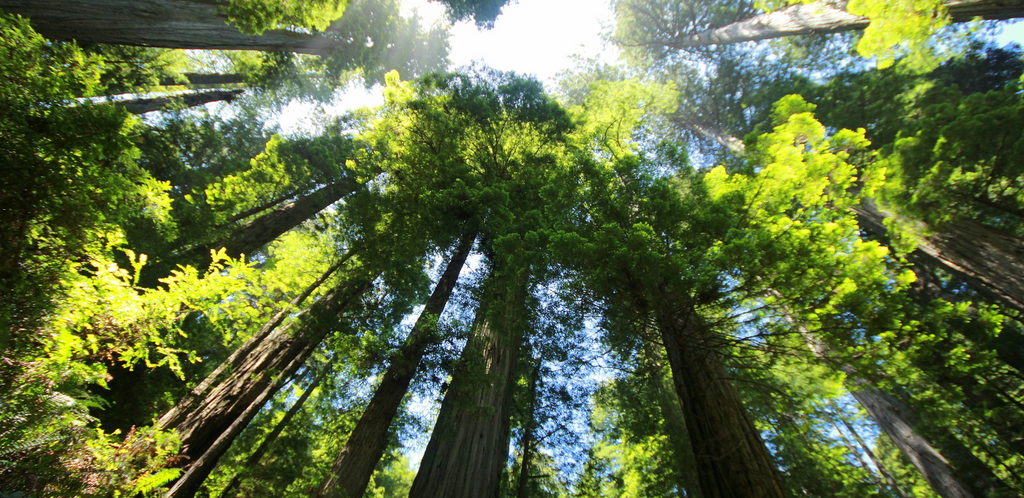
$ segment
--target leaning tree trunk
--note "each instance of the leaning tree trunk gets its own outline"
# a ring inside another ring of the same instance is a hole
[[[516,498],[527,498],[528,494],[527,487],[530,478],[529,471],[535,451],[537,422],[536,417],[538,386],[540,382],[542,361],[538,358],[534,360],[530,376],[528,395],[529,401],[526,413],[521,446],[522,454],[516,488]]]
[[[846,386],[853,396],[865,409],[869,416],[890,439],[899,450],[920,472],[935,492],[944,498],[967,498],[975,496],[947,460],[927,439],[917,432],[910,418],[911,414],[909,408],[903,405],[890,395],[871,385],[857,376],[857,370],[851,365],[842,365],[838,368],[846,374]],[[784,309],[783,317],[798,330],[815,356],[827,361],[830,349],[822,340],[793,318],[789,311]],[[783,298],[777,291],[771,291],[776,298]]]
[[[391,360],[389,367],[335,462],[328,478],[320,487],[317,496],[341,496],[357,498],[362,497],[376,466],[387,448],[389,429],[427,348],[440,340],[437,334],[437,321],[444,309],[455,287],[460,272],[472,248],[476,235],[474,230],[463,235],[445,270],[401,349]]]
[[[281,420],[276,424],[274,428],[263,440],[254,452],[246,459],[242,469],[236,474],[225,488],[220,493],[220,498],[232,498],[237,495],[237,489],[244,475],[259,464],[263,457],[295,416],[302,408],[304,404],[331,370],[332,369],[328,367],[323,369],[305,389],[302,394],[289,409]]]
[[[913,287],[914,292],[925,300],[944,299],[954,302],[960,300],[942,291],[932,272],[933,268],[941,269],[956,276],[981,296],[1018,313],[1018,317],[1024,318],[1024,240],[1012,236],[973,221],[961,221],[953,224],[940,233],[924,239],[908,257],[918,278]],[[999,359],[1019,372],[1024,373],[1024,334],[1012,327],[1006,327],[997,339],[987,340],[972,336],[970,327],[962,331],[966,336],[980,343],[990,342]],[[861,228],[877,237],[885,244],[889,244],[887,228],[882,221],[892,215],[882,212],[872,201],[864,201],[855,211]]]
[[[57,40],[74,40],[78,42],[188,49],[254,50],[272,52],[294,52],[319,55],[325,55],[346,44],[333,39],[287,30],[270,30],[258,35],[243,34],[218,11],[221,2],[213,0],[0,0],[0,9],[29,18],[34,29],[47,38]]]
[[[269,399],[305,361],[328,334],[339,326],[338,316],[353,304],[370,287],[374,276],[362,268],[358,268],[338,286],[301,313],[288,325],[269,333],[245,355],[237,359],[238,367],[226,372],[223,379],[209,389],[203,398],[190,400],[188,409],[173,409],[158,420],[158,427],[175,431],[181,441],[182,465],[188,464],[188,471],[177,480],[167,497],[192,496],[236,437]]]
[[[192,93],[174,96],[125,100],[112,102],[116,106],[125,108],[130,113],[138,115],[162,110],[173,104],[179,103],[186,107],[194,107],[221,101],[229,103],[244,92],[243,88],[234,90],[216,90]]]
[[[833,401],[833,417],[839,419],[860,447],[864,454],[866,454],[883,478],[892,492],[900,498],[908,498],[906,493],[881,461],[877,457],[874,452],[859,434],[855,428],[837,408]],[[869,472],[871,470],[866,468]]]
[[[684,306],[676,310],[658,309],[657,322],[666,348],[674,385],[684,410],[686,426],[695,457],[701,492],[705,498],[740,498],[783,497],[784,493],[775,463],[728,378],[710,329],[692,306]]]
[[[870,23],[869,19],[851,14],[845,10],[846,2],[817,1],[812,3],[797,3],[776,11],[755,16],[720,27],[708,29],[697,33],[681,34],[666,44],[673,48],[682,49],[729,44],[811,34],[830,34],[865,29]],[[945,3],[952,22],[968,22],[977,17],[989,20],[1010,19],[1024,16],[1024,2],[1016,0],[955,1]]]
[[[477,312],[472,335],[465,347],[459,365],[454,372],[417,474],[409,494],[409,498],[497,498],[500,487],[501,475],[508,457],[511,400],[522,333],[522,324],[527,292],[527,273],[521,269],[508,280],[492,275],[487,284],[489,288]]]
[[[185,85],[193,88],[206,87],[212,87],[244,83],[244,76],[240,74],[236,74],[230,73],[226,74],[222,73],[182,73],[183,81],[168,77],[161,78],[159,82],[159,86],[172,86]]]

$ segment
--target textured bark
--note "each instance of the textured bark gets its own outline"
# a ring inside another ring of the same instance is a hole
[[[162,78],[159,83],[162,86],[175,86],[184,84],[191,87],[221,86],[235,84],[240,84],[244,83],[244,78],[241,74],[201,73],[182,73],[186,81],[180,82],[172,78]]]
[[[678,458],[684,464],[677,471],[680,482],[679,489],[685,489],[687,498],[704,498],[699,487],[700,482],[692,446],[689,441],[685,418],[679,397],[674,392],[674,388],[665,383],[662,355],[651,341],[644,341],[645,354],[652,364],[653,370],[650,374],[654,386],[658,393],[657,399],[665,424],[665,432]]]
[[[134,99],[113,102],[115,106],[123,107],[129,112],[137,115],[152,112],[159,111],[172,104],[181,102],[185,107],[192,107],[199,106],[214,102],[223,101],[230,103],[235,98],[245,92],[241,89],[235,90],[217,90],[192,93],[176,96]]]
[[[677,310],[658,310],[657,322],[667,351],[674,385],[685,415],[686,425],[696,462],[701,492],[705,498],[740,498],[783,497],[784,493],[772,458],[734,388],[729,382],[708,326],[692,307],[685,306]]]
[[[966,498],[975,496],[955,475],[955,471],[946,459],[919,434],[914,430],[914,426],[908,418],[909,410],[890,395],[874,387],[863,385],[850,393],[862,405],[879,427],[922,474],[936,493],[945,498]]]
[[[957,276],[981,295],[1010,309],[1018,311],[1024,317],[1024,240],[972,220],[962,220],[947,224],[938,234],[923,238],[912,256]],[[866,201],[854,210],[863,229],[885,234],[884,220],[892,215],[879,210],[873,202]]]
[[[861,449],[868,457],[886,482],[890,490],[900,498],[907,498],[907,494],[871,449],[861,437],[852,424],[836,409],[834,417],[839,419],[846,428],[851,434]]]
[[[330,268],[285,307],[278,312],[249,339],[235,350],[212,372],[156,422],[160,427],[175,427],[182,423],[197,406],[201,399],[205,397],[213,386],[224,379],[224,375],[240,368],[250,353],[266,339],[268,335],[276,330],[294,310],[334,273],[339,269],[355,254],[356,250],[349,250],[337,263]]]
[[[237,495],[237,489],[243,476],[247,471],[256,467],[270,448],[316,389],[330,370],[330,368],[324,368],[306,388],[303,393],[290,408],[274,428],[263,440],[257,448],[246,460],[242,470],[236,474],[220,494],[220,498],[230,498]]]
[[[536,358],[530,377],[530,387],[528,392],[529,400],[521,445],[522,453],[516,487],[516,498],[526,498],[528,494],[527,487],[529,476],[529,470],[535,450],[535,444],[536,420],[535,416],[537,400],[537,391],[541,373],[541,361]]]
[[[798,3],[773,12],[762,14],[723,26],[706,30],[698,33],[682,34],[669,43],[674,48],[680,49],[729,44],[811,34],[830,34],[865,29],[870,23],[869,19],[851,14],[844,10],[845,2],[820,1],[808,4]],[[1017,18],[1024,16],[1024,2],[1017,0],[988,0],[984,1],[960,1],[946,2],[952,22],[967,22],[979,17],[992,20]]]
[[[338,324],[338,316],[357,300],[371,285],[374,276],[361,269],[357,269],[339,285],[297,316],[289,325],[277,328],[251,349],[249,353],[239,359],[237,368],[226,373],[226,377],[210,389],[204,398],[194,401],[190,410],[165,415],[158,424],[162,429],[174,429],[182,443],[181,450],[182,464],[189,464],[187,472],[176,481],[167,496],[180,497],[193,496],[203,481],[232,442],[263,406],[298,369],[321,342]]]
[[[391,360],[390,365],[333,466],[328,479],[319,487],[318,496],[340,496],[358,498],[362,497],[376,467],[387,447],[389,429],[422,359],[428,347],[438,342],[436,324],[454,289],[460,272],[471,250],[476,236],[474,231],[463,236],[403,346]]]
[[[865,380],[858,378],[856,369],[849,364],[838,367],[847,375],[846,386],[853,396],[865,409],[869,416],[890,439],[903,454],[920,472],[935,492],[944,498],[964,498],[975,496],[957,475],[956,471],[935,447],[925,438],[916,431],[910,419],[910,410],[890,395],[868,384]],[[789,312],[784,312],[785,319],[795,327],[804,338],[810,350],[819,358],[827,360],[830,355],[830,349],[822,341],[791,316]],[[775,296],[781,298],[779,293],[772,291]]]
[[[218,242],[189,250],[189,254],[208,256],[210,250],[224,248],[229,256],[238,257],[243,254],[251,254],[278,237],[359,188],[358,182],[351,178],[343,178],[335,183],[321,188],[316,191],[269,212],[240,226],[230,235]]]
[[[410,492],[409,498],[497,498],[500,486],[501,474],[508,457],[512,389],[521,341],[521,323],[527,289],[526,273],[518,273],[506,288],[494,289],[478,309],[471,337],[464,348],[460,366],[453,374],[451,384],[442,403],[439,415]]]
[[[227,18],[218,12],[219,1],[211,0],[0,0],[0,9],[30,18],[32,26],[45,37],[56,40],[76,40],[80,42],[190,49],[252,50],[276,52],[294,52],[322,55],[343,44],[328,38],[284,30],[269,30],[260,35],[243,34],[235,27],[228,24]]]

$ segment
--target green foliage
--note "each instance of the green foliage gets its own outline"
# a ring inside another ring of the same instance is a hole
[[[230,0],[225,9],[228,19],[244,33],[259,34],[269,29],[294,28],[302,28],[318,31],[325,31],[330,23],[342,17],[349,0],[290,0],[278,1],[256,0]]]

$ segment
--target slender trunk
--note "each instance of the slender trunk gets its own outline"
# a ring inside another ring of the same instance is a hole
[[[325,55],[347,44],[326,37],[285,30],[270,30],[258,35],[243,34],[217,11],[221,2],[206,0],[0,0],[0,9],[29,18],[35,30],[51,40],[76,40],[80,42],[187,49],[253,50],[272,52],[294,52],[318,55]]]
[[[249,471],[257,466],[269,449],[299,411],[310,396],[316,389],[331,369],[325,367],[306,388],[303,393],[269,434],[263,440],[254,452],[247,458],[241,471],[236,474],[220,494],[220,498],[231,498],[237,495],[237,489],[241,482],[242,477]]]
[[[844,365],[839,368],[847,375],[846,386],[853,396],[865,409],[870,417],[904,455],[920,472],[935,492],[944,498],[965,498],[975,496],[957,475],[955,470],[943,456],[929,441],[916,431],[910,419],[910,410],[890,395],[870,385],[864,380],[857,377],[856,369],[850,365]],[[788,311],[784,311],[784,316],[803,336],[809,348],[818,358],[827,360],[829,355],[828,346],[793,318]],[[772,291],[775,296],[781,298],[779,293]]]
[[[717,143],[737,155],[741,155],[745,153],[745,144],[738,138],[719,131],[715,129],[706,127],[700,124],[680,118],[676,119],[680,125],[692,131],[697,134]]]
[[[117,106],[123,107],[129,112],[137,115],[162,110],[172,104],[180,103],[187,107],[194,107],[220,101],[230,102],[243,93],[244,89],[234,90],[214,90],[174,96],[151,98],[145,98],[117,101],[113,104]]]
[[[937,493],[944,498],[967,498],[975,495],[956,476],[954,470],[949,463],[928,441],[915,431],[914,426],[908,418],[909,410],[890,395],[874,387],[862,385],[850,393],[865,409],[879,427],[922,474],[926,480]]]
[[[298,192],[293,191],[286,194],[282,195],[267,202],[236,214],[230,217],[224,226],[228,227],[237,222],[249,217],[263,212],[291,198],[296,196]]]
[[[705,498],[739,498],[782,497],[784,494],[775,463],[746,411],[738,394],[727,379],[716,345],[712,344],[712,334],[707,325],[691,305],[679,310],[659,309],[657,320],[667,352],[675,388],[681,402],[697,466],[701,491]]]
[[[852,424],[840,413],[835,409],[835,405],[833,402],[833,417],[839,419],[850,433],[863,451],[868,457],[878,471],[882,476],[890,489],[894,493],[900,498],[907,498],[907,494],[889,472],[871,449],[861,437]]]
[[[865,459],[861,451],[855,446],[851,442],[841,430],[833,417],[831,424],[838,434],[847,450],[855,457],[860,464],[862,468],[870,477],[877,487],[879,492],[888,489],[885,482],[874,472]],[[900,498],[907,498],[900,493]],[[835,413],[830,415],[834,417]]]
[[[354,191],[359,187],[359,183],[354,179],[346,177],[334,183],[269,212],[244,224],[220,241],[188,250],[185,257],[194,256],[208,256],[210,250],[224,248],[229,256],[238,257],[244,254],[250,255],[273,240]]]
[[[468,231],[461,239],[448,264],[404,344],[397,354],[393,357],[372,398],[335,462],[328,478],[320,487],[317,496],[341,496],[357,498],[362,497],[376,467],[387,447],[389,429],[427,348],[438,342],[436,322],[444,309],[455,287],[460,272],[472,248],[476,235],[475,231]]]
[[[459,365],[453,374],[451,384],[445,396],[433,431],[409,494],[409,498],[494,498],[498,496],[502,471],[508,457],[511,398],[522,333],[522,323],[527,292],[527,273],[520,269],[509,280],[493,276],[502,274],[496,270],[488,282],[489,289],[477,312],[472,335],[465,347]]]
[[[535,443],[536,419],[537,390],[540,378],[542,364],[540,359],[535,359],[530,379],[529,396],[529,402],[525,419],[524,431],[521,444],[522,454],[516,488],[516,498],[527,498],[527,485],[529,477],[529,470],[533,456]]]
[[[845,2],[818,1],[811,3],[799,3],[768,13],[758,15],[720,27],[708,29],[697,33],[683,34],[665,45],[678,49],[682,49],[729,44],[811,34],[831,34],[865,29],[871,20],[850,13],[845,10]],[[1024,4],[1019,0],[990,0],[986,1],[952,1],[945,4],[953,22],[968,22],[977,17],[990,20],[1009,19],[1024,16]]]
[[[182,423],[196,407],[214,385],[224,380],[223,375],[235,371],[240,368],[250,353],[266,339],[268,335],[275,331],[296,308],[333,274],[345,264],[357,251],[351,248],[342,258],[324,273],[286,306],[277,313],[253,336],[234,351],[212,372],[189,393],[157,421],[157,425],[164,427],[175,427]]]
[[[187,472],[177,480],[169,492],[168,497],[189,497],[193,495],[234,439],[283,384],[305,361],[328,334],[337,328],[339,315],[354,303],[370,286],[375,276],[363,269],[355,269],[351,276],[300,314],[289,325],[275,329],[240,359],[238,367],[230,372],[187,412],[179,412],[171,424],[157,424],[164,429],[173,429],[181,441],[182,464],[189,464]],[[166,415],[161,420],[172,418]]]
[[[244,83],[244,77],[239,74],[230,74],[188,73],[181,74],[187,80],[183,83],[179,82],[172,78],[162,78],[159,83],[160,86],[175,86],[185,84],[191,87],[221,86],[233,84],[240,84]]]

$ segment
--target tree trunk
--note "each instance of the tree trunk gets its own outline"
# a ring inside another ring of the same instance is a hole
[[[685,128],[724,147],[737,156],[745,153],[745,144],[738,138],[719,131],[715,129],[706,127],[695,122],[686,120],[678,116],[675,121]]]
[[[222,375],[226,372],[233,372],[240,368],[250,353],[291,314],[295,311],[298,306],[356,253],[356,249],[350,249],[340,260],[323,274],[303,292],[277,313],[253,336],[234,351],[212,372],[188,394],[158,420],[157,424],[162,427],[174,427],[181,423],[195,408],[201,399],[207,395],[212,386],[223,380]]]
[[[908,257],[918,278],[912,289],[924,300],[944,299],[954,302],[961,300],[942,291],[933,274],[932,268],[940,268],[956,276],[981,296],[1016,312],[1020,318],[1024,318],[1024,252],[1024,241],[976,222],[957,222],[957,226],[968,227],[964,230],[955,229],[926,238]],[[995,340],[976,337],[969,326],[961,331],[969,338],[994,350],[999,359],[1019,372],[1024,373],[1024,334],[1014,327],[1006,327]],[[878,237],[882,243],[889,244],[887,229],[882,220],[892,215],[881,211],[872,201],[866,201],[854,209],[860,227]]]
[[[674,48],[681,49],[730,44],[810,34],[830,34],[864,29],[870,24],[869,19],[851,14],[844,10],[845,2],[818,1],[813,3],[799,3],[768,13],[762,14],[726,25],[696,33],[682,34],[667,44]],[[1017,18],[1024,16],[1024,3],[1019,0],[987,0],[983,1],[952,1],[945,4],[953,22],[968,22],[977,17],[992,20]]]
[[[389,429],[427,348],[439,341],[436,324],[454,289],[460,272],[472,248],[476,235],[475,231],[469,231],[462,237],[445,270],[401,349],[391,360],[390,365],[365,410],[335,462],[328,478],[319,489],[317,496],[339,496],[361,498],[372,476],[374,469],[387,448]]]
[[[861,437],[854,427],[843,415],[837,408],[833,401],[833,411],[832,416],[839,419],[846,428],[851,434],[862,450],[866,454],[878,471],[882,476],[890,489],[894,493],[900,498],[907,498],[907,494],[866,443]]]
[[[186,80],[186,82],[180,82],[172,78],[162,78],[159,83],[160,86],[171,86],[186,85],[194,88],[198,87],[221,86],[244,83],[244,77],[239,74],[205,73],[183,73],[182,75]]]
[[[464,349],[460,363],[454,372],[417,474],[410,491],[409,498],[497,498],[500,487],[501,475],[507,461],[509,442],[511,398],[520,346],[528,277],[523,269],[507,280],[493,275],[501,273],[497,271],[488,279],[486,295],[477,312],[472,334]]]
[[[910,420],[910,410],[890,395],[870,385],[864,380],[857,377],[856,369],[850,365],[843,365],[839,368],[847,375],[846,386],[853,396],[865,409],[870,417],[893,442],[901,452],[920,472],[935,492],[944,498],[965,498],[974,496],[939,451],[934,448],[931,443],[917,432]],[[788,311],[783,310],[785,319],[798,330],[815,356],[828,361],[829,347],[800,323],[796,321]],[[777,291],[771,291],[776,297],[783,298]]]
[[[192,93],[182,95],[165,97],[132,99],[112,102],[115,106],[123,107],[131,113],[137,115],[152,112],[159,111],[172,104],[180,102],[186,107],[195,107],[214,102],[224,101],[229,103],[244,92],[243,88],[235,90],[216,90]]]
[[[530,385],[528,393],[529,401],[525,419],[524,431],[521,444],[522,454],[516,488],[516,498],[527,498],[527,484],[529,480],[529,470],[535,449],[536,416],[537,391],[541,373],[541,367],[542,363],[540,359],[535,359],[530,378]]]
[[[950,223],[935,235],[923,238],[913,256],[957,276],[980,294],[1024,315],[1024,240],[972,220],[962,220]],[[882,221],[893,215],[882,212],[872,201],[866,201],[854,209],[862,228],[884,235],[886,229]]]
[[[674,385],[684,412],[688,433],[696,461],[702,494],[706,498],[739,498],[782,497],[784,494],[775,463],[746,411],[738,394],[729,382],[708,326],[691,305],[679,310],[659,309],[657,320],[667,352]]]
[[[246,355],[238,359],[238,367],[227,373],[226,377],[187,410],[172,410],[158,421],[159,428],[175,430],[181,441],[182,464],[189,464],[188,471],[176,481],[167,497],[189,497],[193,495],[231,443],[270,398],[303,363],[329,333],[336,329],[339,315],[355,302],[371,286],[374,276],[363,268],[352,270],[352,275],[296,317],[288,326],[279,327],[254,346]]]
[[[677,471],[680,482],[679,488],[685,490],[687,498],[703,498],[699,485],[700,481],[692,446],[689,440],[684,413],[681,405],[679,396],[674,393],[674,389],[665,382],[662,356],[650,340],[644,340],[644,351],[652,366],[651,378],[658,395],[657,400],[665,423],[664,430],[672,446],[677,459],[682,465]]]
[[[57,40],[75,40],[79,42],[187,49],[255,50],[273,52],[294,52],[318,55],[325,55],[345,43],[328,38],[287,30],[269,30],[260,35],[250,35],[242,33],[217,11],[221,3],[214,0],[0,0],[0,9],[29,18],[34,29],[47,38]]]
[[[244,474],[249,470],[255,468],[269,449],[299,411],[307,400],[331,369],[325,367],[306,388],[303,393],[269,434],[263,440],[257,448],[246,460],[242,470],[236,474],[220,494],[220,498],[231,498],[236,496],[238,487]]]
[[[975,495],[958,479],[948,461],[926,440],[914,430],[914,426],[907,417],[909,410],[890,395],[874,387],[863,385],[850,393],[861,404],[879,427],[922,474],[937,494],[944,498],[967,498]]]

